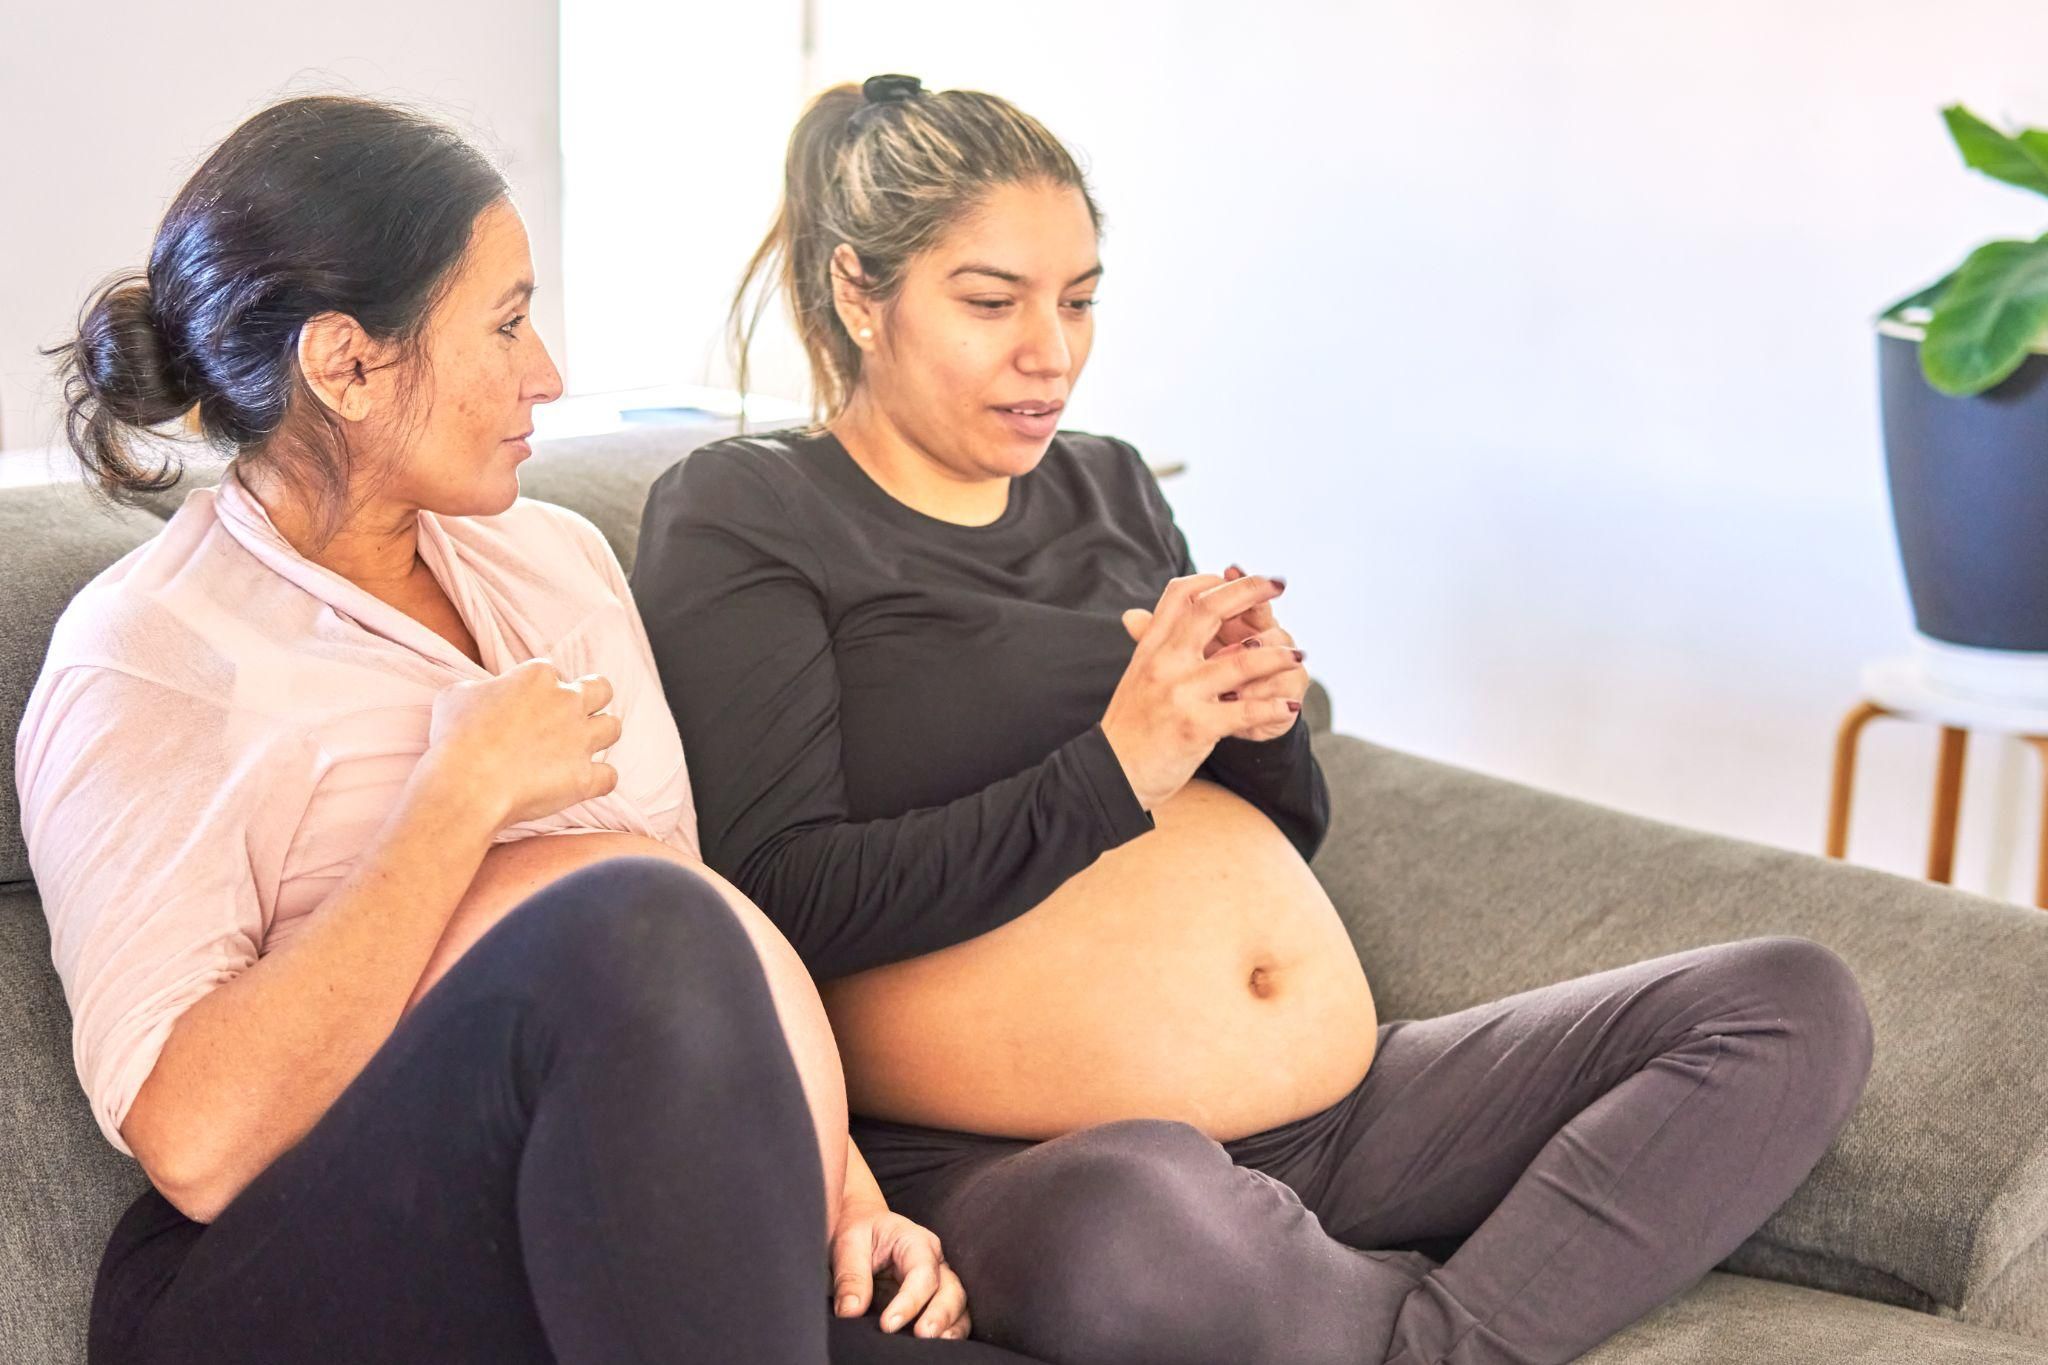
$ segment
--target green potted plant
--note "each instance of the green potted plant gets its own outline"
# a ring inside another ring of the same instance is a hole
[[[1988,241],[1943,279],[1886,309],[1878,321],[1882,418],[1892,505],[1922,661],[1931,682],[1959,690],[2048,705],[2048,234],[2036,239]],[[1956,104],[1942,113],[1967,166],[2014,186],[2048,197],[2048,128],[2003,132]]]

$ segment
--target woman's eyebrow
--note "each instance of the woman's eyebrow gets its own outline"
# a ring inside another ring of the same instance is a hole
[[[493,310],[501,308],[519,298],[530,299],[537,289],[535,282],[530,279],[522,279],[514,284],[492,306]]]
[[[946,276],[948,280],[966,274],[976,274],[989,276],[1007,283],[1018,284],[1025,283],[1025,277],[1017,273],[1000,269],[990,265],[971,263],[958,266]],[[1069,288],[1104,274],[1104,267],[1098,263],[1093,267],[1070,280],[1065,287]]]

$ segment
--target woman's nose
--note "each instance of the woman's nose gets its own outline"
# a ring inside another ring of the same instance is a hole
[[[1071,366],[1071,355],[1064,326],[1056,314],[1037,318],[1019,348],[1017,363],[1020,370],[1028,374],[1050,377],[1066,375]]]
[[[542,403],[552,402],[561,397],[563,386],[562,377],[545,344],[536,337],[537,363],[528,375],[527,394],[531,401]]]

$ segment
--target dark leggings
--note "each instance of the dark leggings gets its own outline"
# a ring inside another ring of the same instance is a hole
[[[1857,1102],[1871,1063],[1872,1032],[1855,981],[1838,956],[1802,938],[1763,938],[1698,949],[1542,988],[1440,1018],[1384,1024],[1367,1077],[1328,1110],[1221,1145],[1186,1124],[1147,1120],[1110,1123],[1037,1144],[862,1120],[853,1129],[894,1206],[938,1233],[969,1291],[977,1335],[1065,1365],[1552,1365],[1570,1360],[1696,1281],[1755,1231],[1807,1176]]]
[[[758,960],[740,923],[706,881],[666,860],[631,857],[590,865],[534,895],[481,940],[413,1010],[309,1134],[272,1164],[208,1226],[189,1222],[152,1190],[120,1220],[101,1265],[91,1320],[93,1364],[317,1365],[321,1362],[572,1365],[881,1362],[995,1365],[1021,1359],[991,1346],[881,1334],[877,1318],[831,1319],[821,1167],[812,1120]]]

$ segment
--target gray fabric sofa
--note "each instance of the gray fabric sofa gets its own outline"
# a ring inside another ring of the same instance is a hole
[[[1662,825],[1420,759],[1331,730],[1328,704],[1319,694],[1309,712],[1335,797],[1335,826],[1315,867],[1343,915],[1387,1019],[1432,1015],[1533,986],[1700,944],[1782,932],[1807,936],[1838,950],[1857,971],[1875,1020],[1878,1057],[1864,1104],[1804,1187],[1714,1275],[1589,1355],[1587,1362],[2048,1362],[2048,915],[1904,879]],[[98,1253],[111,1224],[143,1179],[97,1135],[71,1068],[67,1015],[23,846],[11,780],[0,784],[0,1361],[58,1365],[83,1359],[83,1321]],[[81,583],[156,531],[186,488],[133,508],[102,510],[74,485],[0,490],[0,731],[8,752],[54,618]],[[526,492],[588,514],[630,563],[644,490],[656,474],[713,433],[701,428],[652,428],[543,445],[522,472]],[[160,818],[186,818],[168,802]]]

